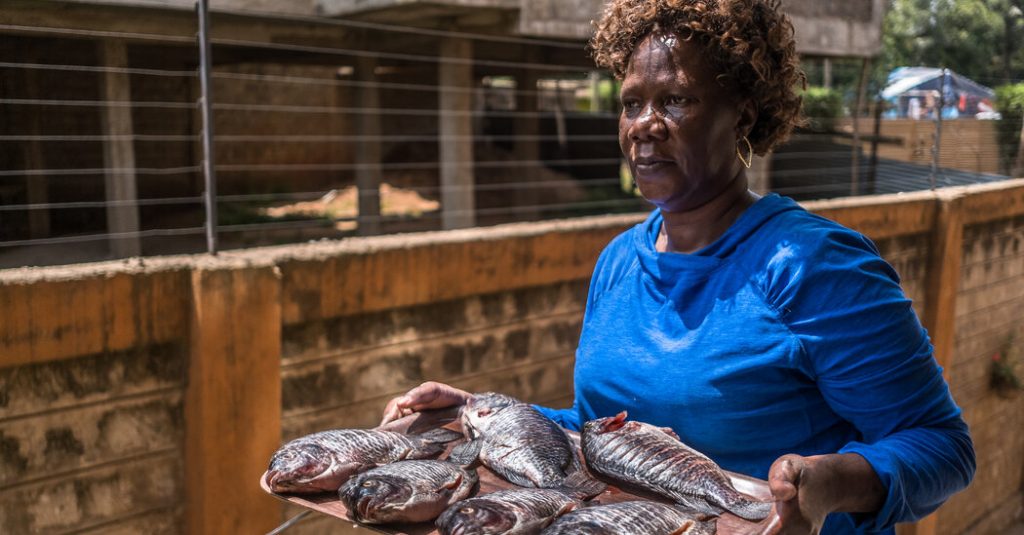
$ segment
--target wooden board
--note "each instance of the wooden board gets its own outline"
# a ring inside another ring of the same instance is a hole
[[[378,526],[358,523],[349,518],[347,509],[335,493],[326,493],[307,495],[273,493],[267,485],[265,474],[260,479],[260,486],[266,492],[284,501],[322,513],[376,532],[397,535],[435,535],[439,533],[432,523]],[[386,425],[383,429],[406,433],[420,433],[438,427],[459,431],[455,410],[440,410],[414,414]],[[753,535],[765,532],[776,516],[774,511],[763,522],[757,523],[744,520],[730,513],[724,513],[718,518],[717,535]],[[590,501],[607,504],[640,499],[668,503],[672,501],[635,489],[609,483],[608,489]],[[762,500],[770,500],[770,494],[766,481],[726,471],[737,490]],[[480,481],[478,495],[516,487],[495,474],[485,467],[479,466],[478,473]],[[569,436],[578,443],[578,434],[570,431]]]

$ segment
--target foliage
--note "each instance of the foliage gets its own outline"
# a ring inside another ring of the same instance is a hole
[[[1001,167],[1007,175],[1012,171],[1012,167],[1016,158],[1020,140],[1021,127],[1024,120],[1024,83],[1013,84],[996,87],[996,107],[1002,116],[997,129]]]
[[[874,76],[877,83],[892,69],[901,66],[919,66],[946,67],[987,85],[1024,78],[1024,38],[1024,0],[893,0],[885,19],[883,31],[883,51]]]
[[[843,115],[843,99],[841,93],[835,90],[823,87],[811,86],[803,93],[803,116],[808,119],[808,125],[811,130],[818,131],[831,131],[834,127],[835,119]]]
[[[1013,361],[1015,350],[1014,338],[1011,334],[1005,342],[1002,348],[992,356],[992,367],[990,375],[990,386],[1000,397],[1011,398],[1024,389],[1024,385],[1017,375]]]

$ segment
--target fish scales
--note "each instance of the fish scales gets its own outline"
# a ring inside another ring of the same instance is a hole
[[[274,492],[312,493],[337,490],[339,486],[354,474],[376,466],[404,459],[418,459],[437,456],[444,450],[444,443],[458,437],[458,433],[441,429],[418,435],[405,435],[391,431],[355,429],[337,429],[323,431],[297,438],[287,443],[277,450],[270,461],[267,477],[268,484]]]
[[[520,486],[548,488],[560,486],[567,476],[582,469],[574,447],[563,430],[555,423],[527,404],[505,395],[493,393],[477,394],[462,408],[460,418],[469,442],[456,448],[450,458],[465,465],[478,458],[485,465],[509,481]]]
[[[580,508],[565,515],[554,521],[549,527],[542,531],[542,535],[577,535],[581,534],[600,535],[715,535],[715,519],[706,519],[675,506],[652,502],[632,501],[613,504]]]
[[[554,489],[509,489],[462,501],[453,505],[440,516],[437,523],[441,535],[536,535],[558,515],[574,507],[579,503],[579,499]]]
[[[348,480],[338,491],[353,519],[366,523],[420,522],[432,520],[451,504],[468,497],[478,480],[475,472],[446,461],[428,460],[402,460],[366,471]]]
[[[536,488],[520,488],[503,490],[459,502],[453,505],[438,518],[437,525],[442,535],[536,535],[557,517],[575,508],[583,500],[602,493],[607,485],[592,478],[584,471],[578,471],[566,478],[562,487],[550,489]]]
[[[612,418],[603,418],[586,423],[580,441],[589,467],[597,473],[636,485],[708,514],[718,514],[724,509],[748,520],[760,520],[770,513],[771,504],[757,501],[737,491],[725,473],[708,457],[682,443],[671,432],[640,422],[625,422],[625,413]]]

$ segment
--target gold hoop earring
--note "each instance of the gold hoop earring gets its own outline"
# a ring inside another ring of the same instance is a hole
[[[745,159],[738,145],[736,148],[737,156],[743,164],[747,169],[751,168],[752,163],[752,159],[754,152],[751,144],[747,136],[742,136],[741,139],[747,146],[748,151],[748,155]]]

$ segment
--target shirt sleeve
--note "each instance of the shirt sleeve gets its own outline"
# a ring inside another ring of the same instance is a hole
[[[889,492],[884,504],[878,513],[851,515],[858,527],[870,531],[886,529],[898,522],[914,521],[934,511],[951,495],[967,486],[974,474],[976,463],[971,437],[933,355],[931,343],[900,286],[897,274],[880,256],[870,240],[847,229],[828,229],[799,245],[793,245],[770,271],[776,278],[767,293],[781,317],[803,348],[805,372],[814,378],[826,402],[840,416],[854,425],[862,437],[844,446],[839,453],[855,453],[867,459]]]
[[[562,409],[556,409],[545,407],[538,405],[533,405],[538,411],[554,421],[563,428],[575,431],[579,431],[581,426],[580,418],[577,404],[574,400],[573,407]]]

